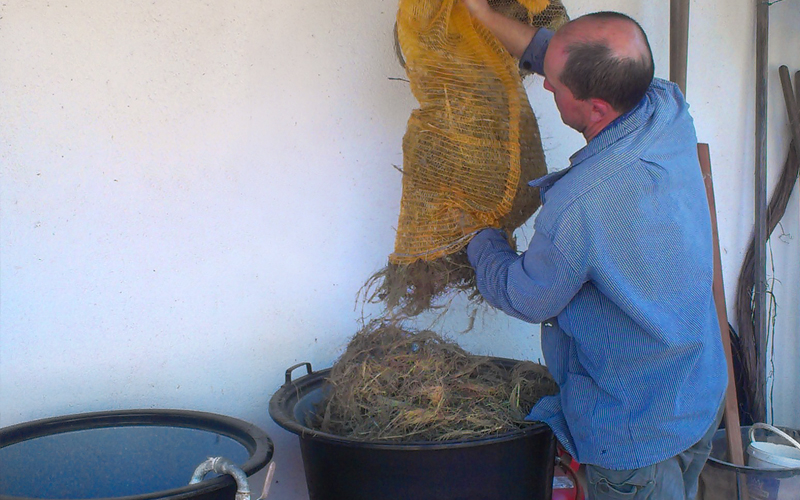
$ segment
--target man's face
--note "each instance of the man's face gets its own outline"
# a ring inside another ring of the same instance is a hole
[[[559,77],[566,61],[567,56],[560,38],[556,36],[552,39],[545,56],[544,63],[544,71],[545,75],[544,88],[553,93],[556,105],[565,124],[583,134],[589,122],[588,118],[591,107],[591,102],[578,100],[568,88],[561,83]]]

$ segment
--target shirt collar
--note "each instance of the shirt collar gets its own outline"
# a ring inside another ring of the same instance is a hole
[[[570,158],[570,166],[561,170],[550,173],[529,182],[528,185],[532,187],[547,188],[553,184],[567,173],[573,166],[606,149],[621,138],[643,126],[652,112],[652,103],[646,94],[639,103],[632,109],[616,118],[585,146],[573,154]]]
[[[567,167],[567,168],[547,174],[543,176],[533,180],[528,183],[529,186],[537,188],[547,188],[553,184],[562,177],[569,171],[571,167]]]
[[[645,124],[652,112],[653,105],[647,93],[634,108],[619,116],[592,139],[586,146],[579,150],[570,157],[571,165],[575,165],[600,152],[606,149],[621,138],[626,136],[635,130],[641,128]]]

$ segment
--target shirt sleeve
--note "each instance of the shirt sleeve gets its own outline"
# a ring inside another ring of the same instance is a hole
[[[470,243],[467,249],[469,261],[475,269],[478,289],[488,303],[514,317],[533,323],[540,323],[559,314],[582,287],[585,279],[574,271],[564,256],[548,237],[539,232],[535,232],[528,250],[520,255],[512,249],[501,231],[496,229],[486,229],[477,234]]]
[[[519,64],[520,68],[527,71],[531,71],[544,76],[543,63],[546,52],[554,32],[545,28],[539,28],[520,59]]]

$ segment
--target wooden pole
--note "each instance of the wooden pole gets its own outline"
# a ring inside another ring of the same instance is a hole
[[[722,272],[715,201],[708,144],[699,143],[697,147],[701,170],[704,178],[712,226],[713,250],[713,292],[726,359],[728,378],[728,383],[725,401],[724,416],[728,449],[730,462],[735,465],[744,466],[744,460],[742,439],[738,409],[735,378],[733,369],[731,344],[728,324]]]
[[[800,114],[798,106],[797,98],[792,87],[790,75],[787,66],[783,65],[779,67],[779,74],[783,90],[792,137],[796,154],[800,159]]]
[[[755,128],[754,237],[754,281],[753,300],[755,345],[757,349],[756,392],[752,410],[754,419],[761,422],[766,421],[766,341],[767,321],[766,298],[767,300],[766,261],[767,219],[767,104],[768,92],[768,49],[769,5],[766,0],[756,0],[756,88]]]
[[[689,0],[670,0],[670,63],[669,72],[671,81],[677,84],[684,96],[686,95],[687,70],[688,60],[688,40],[689,18]]]

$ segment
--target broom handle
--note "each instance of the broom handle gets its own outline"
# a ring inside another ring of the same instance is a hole
[[[724,410],[724,417],[730,462],[739,466],[744,466],[744,460],[742,440],[738,410],[738,404],[732,360],[731,344],[726,309],[719,243],[716,212],[709,149],[708,144],[698,143],[697,147],[699,160],[705,184],[711,219],[713,240],[713,293],[718,317],[721,336],[727,364],[728,382]]]

